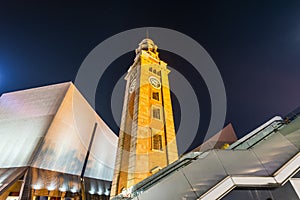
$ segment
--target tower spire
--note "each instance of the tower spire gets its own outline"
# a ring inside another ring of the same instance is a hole
[[[149,39],[149,30],[150,29],[146,28],[146,38]]]

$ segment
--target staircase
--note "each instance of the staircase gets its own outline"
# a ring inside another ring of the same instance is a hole
[[[120,199],[149,200],[158,199],[170,200],[179,199],[191,200],[198,199],[205,200],[220,199],[236,187],[244,187],[248,188],[255,187],[278,187],[282,185],[299,170],[300,164],[300,118],[296,116],[290,121],[286,121],[276,118],[270,121],[267,125],[256,130],[235,143],[225,150],[211,150],[204,152],[193,152],[186,155],[162,170],[139,183],[131,188],[125,195],[121,194],[112,199]]]

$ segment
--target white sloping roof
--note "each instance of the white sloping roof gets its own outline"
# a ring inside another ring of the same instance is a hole
[[[95,123],[97,123],[97,128],[86,170],[85,176],[105,180],[112,180],[118,138],[96,113],[72,83],[66,83],[44,87],[12,93],[5,94],[0,99],[1,115],[3,115],[0,128],[1,144],[4,137],[6,141],[5,146],[0,144],[1,155],[0,158],[0,167],[16,167],[29,165],[33,167],[77,175],[80,175]],[[7,99],[14,99],[24,109],[19,109],[11,102]],[[31,95],[29,99],[24,101],[25,97]],[[4,105],[8,105],[15,109],[10,109]]]

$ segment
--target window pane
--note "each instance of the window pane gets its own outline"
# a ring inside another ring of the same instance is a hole
[[[153,149],[158,150],[162,150],[162,136],[158,134],[156,135],[154,135],[153,138]]]
[[[152,94],[152,98],[158,101],[159,101],[159,93],[157,92],[153,92]]]
[[[153,108],[153,118],[160,119],[160,109],[158,108]]]

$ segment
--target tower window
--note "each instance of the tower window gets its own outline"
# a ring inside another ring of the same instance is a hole
[[[159,92],[153,92],[152,95],[152,99],[154,99],[158,101],[159,101]]]
[[[160,76],[161,76],[161,71],[157,71],[157,75]]]
[[[150,66],[149,71],[152,72],[152,67],[151,68]]]
[[[156,74],[156,69],[154,69],[153,72],[154,73]]]
[[[152,114],[153,118],[157,119],[161,119],[160,116],[160,108],[153,108],[153,114],[152,112],[153,116]]]
[[[159,134],[157,134],[153,136],[153,149],[156,150],[162,150],[162,136]]]

